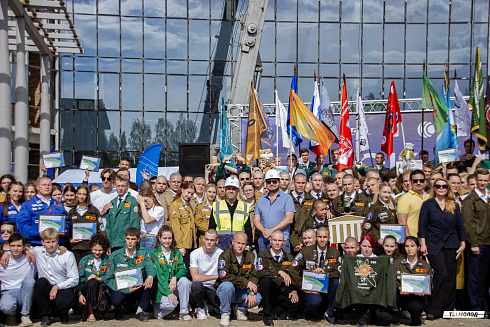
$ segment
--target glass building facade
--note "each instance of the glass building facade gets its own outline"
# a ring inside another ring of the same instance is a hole
[[[237,58],[241,34],[240,17],[247,12],[248,0],[69,0],[68,4],[85,51],[84,55],[63,55],[60,61],[60,148],[64,151],[67,164],[77,167],[83,154],[102,157],[102,166],[116,166],[121,156],[130,158],[134,165],[145,148],[156,143],[162,143],[160,166],[178,165],[178,142],[215,142],[217,113],[223,99],[228,99]],[[297,66],[299,96],[307,103],[312,97],[314,72],[324,79],[332,101],[338,101],[342,75],[346,76],[349,99],[355,98],[355,89],[359,86],[364,99],[387,99],[390,82],[395,81],[399,98],[421,98],[422,66],[426,61],[428,75],[437,91],[441,89],[445,62],[449,61],[450,77],[457,71],[459,86],[464,95],[469,95],[470,80],[473,73],[476,47],[480,48],[483,72],[486,77],[490,10],[488,0],[269,0],[260,48],[260,56],[263,68],[259,86],[259,93],[264,103],[273,103],[275,88],[283,102],[287,102],[293,67]]]

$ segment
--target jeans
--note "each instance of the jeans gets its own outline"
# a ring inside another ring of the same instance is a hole
[[[248,310],[248,305],[245,301],[248,295],[247,292],[247,288],[237,288],[230,282],[224,282],[219,285],[217,290],[217,294],[220,300],[220,313],[231,314],[231,304],[238,303],[238,309],[244,311]],[[258,293],[256,293],[256,305],[258,306],[261,301],[261,295]]]
[[[320,308],[326,308],[325,312],[329,317],[333,317],[334,313],[335,301],[334,303],[337,288],[339,284],[339,278],[331,278],[328,282],[328,293],[317,293],[319,294],[311,293],[304,293],[303,300],[304,298],[304,304],[306,309],[307,315],[311,314],[313,315],[317,313]]]
[[[23,316],[29,315],[33,299],[33,292],[35,281],[33,278],[26,277],[22,282],[20,289],[5,290],[1,292],[0,299],[0,311],[6,314],[14,314],[17,309],[17,305],[22,305],[21,314]]]
[[[270,245],[270,241],[266,239],[261,235],[258,240],[259,250],[259,252],[262,252],[268,249]],[[286,239],[283,245],[283,251],[284,251],[291,254],[290,244],[289,239]]]
[[[141,238],[140,245],[140,246],[146,248],[148,252],[148,254],[151,254],[151,251],[155,248],[156,240],[156,236],[144,236]]]
[[[190,292],[192,283],[185,277],[183,277],[178,280],[176,289],[174,292],[177,297],[178,297],[179,301],[175,304],[170,302],[167,296],[162,296],[160,303],[155,303],[157,308],[158,316],[162,318],[172,312],[180,302],[180,314],[187,314],[189,313],[188,309]]]

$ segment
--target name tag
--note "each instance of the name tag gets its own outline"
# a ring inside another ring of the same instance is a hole
[[[250,269],[251,268],[251,264],[249,265],[244,265],[241,267],[245,269],[249,268]]]
[[[426,269],[416,269],[416,273],[417,272],[425,273],[426,271]]]
[[[313,202],[305,202],[304,205],[313,205]]]
[[[356,206],[360,206],[362,207],[366,204],[362,203],[355,203]]]
[[[124,208],[129,208],[131,205],[131,203],[129,202],[125,202],[124,204]]]
[[[85,268],[86,273],[87,272],[91,272],[92,270],[88,268]]]
[[[166,261],[164,260],[159,260],[159,263],[162,264],[166,264]]]
[[[144,260],[144,256],[142,255],[137,258],[136,259],[136,264],[137,264],[143,261]]]
[[[94,216],[86,216],[86,218],[92,220],[96,220],[96,217]]]
[[[239,214],[238,216],[237,214],[237,221],[243,221],[244,219],[244,215]]]
[[[337,262],[337,260],[335,259],[330,259],[328,260],[329,264],[331,262]]]
[[[128,264],[119,263],[115,266],[123,268],[127,268],[128,266]]]
[[[284,261],[283,263],[282,261],[282,265],[291,265],[291,262]]]

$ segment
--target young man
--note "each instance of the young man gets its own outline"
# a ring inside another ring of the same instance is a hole
[[[138,194],[138,187],[135,183],[131,181],[130,171],[126,169],[121,169],[117,171],[116,176],[116,177],[121,175],[126,177],[128,181],[128,187],[129,185],[128,191],[133,197],[137,198]]]
[[[422,160],[422,162],[424,165],[429,162],[429,155],[428,151],[424,150],[421,150],[419,153],[419,160]]]
[[[59,236],[55,229],[49,228],[41,232],[42,246],[31,248],[30,252],[36,256],[36,266],[38,274],[38,278],[34,285],[34,300],[38,307],[39,316],[41,316],[41,326],[47,326],[51,324],[51,316],[55,313],[59,314],[62,323],[67,323],[69,320],[68,312],[72,306],[74,298],[74,289],[78,284],[79,276],[75,258],[72,252],[68,251],[61,256],[58,247]]]
[[[129,170],[131,168],[131,164],[129,159],[125,157],[122,157],[118,166],[119,169],[124,169]]]
[[[136,199],[128,193],[129,185],[129,180],[123,175],[117,175],[115,185],[116,187],[117,197],[110,202],[111,207],[110,208],[106,215],[106,233],[109,240],[111,248],[113,251],[121,248],[125,246],[125,240],[123,236],[127,228],[131,227],[140,228],[140,217],[138,211],[138,204]]]
[[[239,174],[239,178],[241,189],[245,183],[250,181],[251,179],[250,173],[248,172],[242,172]]]
[[[271,238],[270,248],[258,254],[257,263],[256,267],[259,287],[261,291],[263,312],[263,321],[265,326],[273,326],[273,312],[277,316],[281,316],[282,312],[294,311],[299,303],[298,291],[301,287],[299,271],[292,266],[294,258],[291,254],[284,252],[282,248],[285,241],[283,231],[277,230],[272,233]]]
[[[315,230],[311,229],[308,229],[303,232],[303,247],[305,247],[316,244],[316,234]]]
[[[172,173],[169,178],[169,187],[158,199],[160,203],[165,210],[165,224],[170,226],[169,213],[169,208],[175,196],[179,190],[181,186],[182,182],[182,176],[178,173]]]
[[[214,285],[217,290],[217,294],[220,300],[221,326],[229,326],[231,310],[231,304],[238,303],[237,319],[243,321],[248,320],[247,314],[248,309],[260,304],[261,296],[258,292],[258,280],[254,263],[255,257],[252,252],[245,249],[247,245],[247,235],[242,232],[238,232],[234,235],[233,242],[233,247],[224,251],[219,258],[218,268],[219,270],[218,277]]]
[[[374,197],[374,194],[378,191],[379,187],[379,183],[377,179],[374,177],[370,177],[372,178],[367,179],[366,184],[367,188],[365,192],[366,195],[369,202],[372,202]]]
[[[343,245],[342,245],[344,253],[350,255],[355,256],[358,254],[359,250],[359,246],[357,240],[353,237],[347,237],[345,240]]]
[[[288,194],[290,193],[289,189],[289,185],[291,181],[291,177],[290,177],[289,173],[283,171],[283,172],[280,173],[280,179],[279,190],[284,193]]]
[[[313,213],[305,222],[303,229],[304,230],[312,229],[316,231],[320,226],[328,226],[328,219],[333,218],[333,215],[328,211],[326,203],[321,200],[315,200],[313,203]]]
[[[305,174],[296,174],[293,179],[294,189],[291,193],[291,197],[293,201],[295,209],[294,217],[292,227],[290,242],[295,252],[299,252],[303,245],[301,239],[302,234],[304,230],[303,226],[308,219],[312,215],[313,203],[315,199],[310,193],[305,191],[307,180]]]
[[[300,151],[300,159],[297,164],[297,166],[298,168],[303,170],[308,173],[308,172],[316,166],[316,163],[314,162],[309,161],[309,150],[306,148],[302,148]]]
[[[342,179],[342,181],[344,192],[333,200],[332,207],[332,214],[336,217],[347,214],[352,214],[358,216],[365,217],[369,208],[368,207],[368,200],[364,194],[356,191],[354,185],[354,177],[351,175],[345,175]]]
[[[344,171],[340,171],[339,173],[338,171],[335,177],[335,182],[339,190],[339,192],[343,192],[343,184],[342,180],[345,175],[347,175]]]
[[[156,178],[155,185],[155,196],[157,199],[167,190],[168,184],[167,179],[165,176],[161,175]]]
[[[193,182],[195,188],[195,192],[192,198],[191,199],[190,204],[192,208],[194,212],[198,204],[202,203],[204,199],[204,189],[206,185],[205,183],[205,179],[202,177],[196,177]]]
[[[196,308],[196,316],[198,320],[202,320],[207,319],[209,312],[219,314],[219,299],[213,286],[218,276],[218,265],[219,257],[223,250],[216,247],[218,240],[218,232],[213,229],[208,229],[204,235],[204,245],[191,253],[190,258],[190,272],[192,277],[191,296],[194,301]],[[207,308],[204,301],[207,300]]]
[[[261,171],[256,171],[253,174],[253,176],[252,180],[254,184],[255,191],[255,195],[256,199],[263,195],[264,193],[264,173]]]
[[[287,158],[288,171],[292,179],[297,173],[301,173],[306,175],[306,171],[300,168],[298,168],[297,159],[297,157],[294,153],[290,156],[289,154]]]
[[[319,173],[322,177],[327,176],[332,176],[332,169],[328,168],[332,165],[327,164],[323,164],[324,160],[324,156],[322,153],[321,155],[316,157],[316,166],[312,168],[309,169],[307,176],[308,178],[314,174],[315,172]]]
[[[406,226],[406,236],[416,236],[418,233],[418,226],[420,209],[422,205],[422,202],[429,198],[429,194],[425,193],[424,190],[426,184],[426,180],[424,172],[420,170],[413,170],[410,175],[412,189],[399,198],[397,207],[398,217],[398,224]]]
[[[217,181],[217,196],[216,201],[224,200],[226,198],[226,194],[225,179],[222,179]]]
[[[140,233],[139,228],[130,227],[125,230],[125,247],[115,251],[109,256],[109,267],[108,271],[103,277],[104,283],[108,286],[112,304],[115,308],[115,320],[123,320],[123,302],[139,301],[136,315],[139,321],[148,321],[149,309],[152,292],[153,281],[156,274],[156,270],[145,248],[137,247],[137,244],[140,240]],[[132,269],[133,268],[140,268],[143,278],[143,285],[135,286],[119,290],[117,288],[115,277],[115,273],[122,270]]]
[[[325,193],[330,202],[331,204],[333,200],[340,195],[339,189],[336,183],[330,183],[326,185],[325,189]]]
[[[26,241],[25,237],[19,233],[13,233],[8,240],[11,256],[6,268],[0,265],[0,279],[2,282],[0,300],[0,312],[6,315],[15,314],[18,306],[20,308],[21,322],[20,327],[33,326],[29,316],[32,302],[34,285],[35,282],[34,278],[36,270],[34,263],[30,262],[25,255]],[[2,318],[0,326],[4,327],[5,323]]]
[[[117,196],[117,192],[114,188],[114,180],[116,176],[116,172],[108,167],[101,172],[102,188],[90,193],[91,200],[93,205],[99,210],[101,218],[100,218],[103,223],[104,228],[106,224],[105,215],[111,206],[108,204]]]

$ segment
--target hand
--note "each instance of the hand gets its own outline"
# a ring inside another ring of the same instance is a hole
[[[258,289],[257,285],[250,281],[249,281],[247,285],[247,289],[248,287],[252,292],[256,293]]]
[[[264,238],[267,239],[269,239],[271,237],[272,231],[271,229],[265,229],[263,233],[262,233]]]
[[[285,285],[288,286],[291,284],[291,279],[289,275],[283,271],[279,271],[279,275],[283,278]]]
[[[302,249],[303,245],[301,242],[300,244],[295,247],[294,246],[294,251],[297,252],[298,252]]]
[[[294,166],[290,166],[289,169],[289,173],[290,173],[294,170]]]
[[[471,247],[471,250],[473,254],[478,255],[480,254],[480,250],[478,246],[474,247]]]
[[[64,254],[68,251],[66,247],[62,246],[59,246],[59,255],[63,255]]]
[[[407,295],[410,293],[404,292],[400,292],[400,295]]]
[[[83,241],[84,240],[78,239],[71,239],[70,242],[70,244],[77,244]]]
[[[84,171],[85,173],[85,179],[88,181],[90,173],[90,170],[87,168],[86,167]]]
[[[59,286],[58,285],[54,285],[51,289],[51,292],[50,290],[49,296],[50,300],[55,300],[57,294],[59,289]]]
[[[248,295],[245,301],[245,303],[247,303],[249,308],[253,308],[256,304],[256,297],[255,295],[251,296],[253,295]]]
[[[84,296],[82,295],[80,295],[79,298],[79,302],[81,305],[85,305],[86,304],[86,300]]]
[[[460,248],[457,249],[456,254],[457,252],[456,259],[457,261],[458,259],[463,251],[464,251],[465,247],[465,243],[464,241],[460,243]]]
[[[41,164],[40,167],[41,171],[45,174],[47,174],[47,169],[45,165],[43,164]]]
[[[313,272],[318,274],[323,273],[325,273],[324,269],[322,268],[316,268]]]
[[[172,292],[176,289],[177,279],[176,277],[172,277],[168,287],[170,291],[171,292]]]
[[[10,254],[9,252],[5,252],[0,259],[0,264],[6,269],[10,258]]]
[[[380,238],[378,241],[378,244],[382,246],[383,244],[383,239]]]
[[[138,204],[141,206],[144,206],[145,204],[144,198],[140,195],[138,195],[136,199]]]
[[[332,170],[333,169],[333,165],[331,164],[329,165],[328,166],[328,170]]]
[[[335,217],[330,211],[327,211],[326,219],[329,220]]]
[[[299,299],[297,292],[298,291],[291,291],[293,292],[289,293],[289,297],[291,301],[291,303],[297,303]]]
[[[420,250],[422,254],[426,254],[427,252],[427,248],[425,244],[421,244],[421,246]]]
[[[148,276],[145,281],[144,284],[145,289],[148,289],[152,288],[153,284],[153,276]]]
[[[93,278],[97,279],[97,276],[93,274],[92,274],[86,279],[88,280],[95,279]]]
[[[130,286],[129,289],[130,293],[132,293],[136,291],[137,290],[143,286],[141,285],[137,286]]]
[[[144,169],[141,173],[142,176],[144,180],[149,181],[150,179],[150,174],[145,171]]]
[[[174,294],[170,294],[168,297],[169,301],[173,304],[177,304],[177,298]]]
[[[25,251],[25,254],[29,262],[34,263],[35,263],[36,259],[34,254],[33,254],[29,251]]]
[[[181,253],[182,257],[184,257],[186,253],[186,249],[184,248],[180,248],[179,250]]]
[[[107,252],[106,250],[106,255],[109,256],[110,256],[112,252],[111,249],[112,248],[108,248]]]
[[[112,208],[112,203],[108,202],[110,203],[108,203],[104,206],[102,211],[99,213],[102,215],[106,214],[109,209]]]

